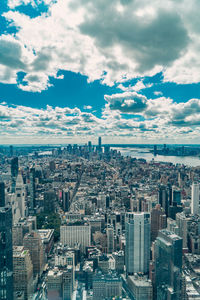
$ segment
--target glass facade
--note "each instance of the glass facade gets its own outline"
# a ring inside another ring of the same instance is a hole
[[[13,300],[13,262],[12,237],[12,211],[11,207],[0,207],[0,300]]]

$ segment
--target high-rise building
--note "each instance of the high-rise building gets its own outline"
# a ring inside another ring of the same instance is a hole
[[[159,233],[157,238],[155,242],[155,251],[154,255],[155,261],[155,299],[160,300],[166,299],[171,300],[178,300],[182,299],[181,296],[181,291],[182,269],[182,238],[181,238],[172,232],[164,229],[158,232]]]
[[[168,210],[170,202],[169,199],[169,194],[167,186],[163,185],[164,186],[160,186],[158,192],[158,201],[161,206],[164,210],[167,217],[168,215]]]
[[[197,183],[193,183],[192,186],[191,201],[191,214],[195,214],[194,215],[199,213],[199,184]]]
[[[113,226],[108,225],[106,232],[107,232],[107,251],[110,255],[111,254],[114,252],[114,231]]]
[[[24,238],[23,243],[25,249],[29,250],[31,258],[33,265],[33,271],[34,275],[38,274],[40,276],[43,271],[45,260],[44,254],[44,250],[41,238],[39,233],[32,231],[31,233],[27,233]]]
[[[18,157],[14,157],[13,159],[12,157],[11,164],[11,176],[13,177],[17,177],[18,173]]]
[[[31,211],[33,211],[35,207],[35,168],[31,168],[30,171],[30,176],[29,174],[30,178],[30,207]]]
[[[98,151],[101,152],[102,152],[102,140],[100,136],[98,139]]]
[[[67,189],[63,189],[62,193],[63,205],[63,210],[66,212],[68,212],[70,207],[70,191]]]
[[[175,186],[173,186],[172,189],[172,202],[173,206],[180,205],[181,203],[181,190]]]
[[[0,182],[0,207],[4,207],[5,205],[5,186],[4,182]]]
[[[166,228],[167,225],[166,216],[163,208],[161,208],[160,204],[157,204],[151,211],[151,239],[153,242],[156,238],[158,234],[158,231],[162,229]]]
[[[25,250],[24,247],[20,246],[15,246],[13,249],[13,272],[14,288],[14,292],[23,292],[25,300],[30,299],[30,297],[33,293],[33,267],[30,255],[29,250]]]
[[[49,190],[49,191],[44,192],[44,212],[47,213],[53,213],[55,210],[55,206],[56,194],[53,190]]]
[[[147,273],[149,269],[150,251],[150,214],[144,212],[140,213],[126,213],[125,233],[126,239],[125,258],[125,262],[127,275],[132,275],[139,272],[143,273]]]
[[[9,206],[5,206],[5,196],[3,192],[4,184],[1,184],[0,213],[0,300],[13,300],[13,262],[12,258],[13,254],[12,245],[12,208]]]
[[[18,207],[20,211],[20,215],[22,219],[23,218],[25,217],[25,188],[21,172],[19,172],[17,176],[15,188],[16,201],[18,202]]]

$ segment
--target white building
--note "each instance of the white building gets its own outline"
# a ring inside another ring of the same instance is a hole
[[[192,186],[191,201],[191,214],[195,214],[194,215],[199,213],[199,184],[197,183],[193,183]]]
[[[143,273],[147,273],[149,269],[150,251],[150,213],[141,212],[141,213],[126,213],[125,230],[126,242],[125,253],[125,257],[126,271],[128,275],[132,275],[135,273],[139,272]]]
[[[84,225],[65,225],[60,227],[60,238],[61,242],[63,245],[67,245],[71,247],[73,247],[79,244],[80,244],[80,248],[82,252],[85,252],[85,248],[91,244],[91,229],[90,225],[86,224]]]

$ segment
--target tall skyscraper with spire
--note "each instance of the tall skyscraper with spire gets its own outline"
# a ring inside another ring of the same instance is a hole
[[[5,191],[4,193],[5,188],[4,183],[1,182],[0,185],[0,300],[13,300],[13,263],[12,236],[12,209],[10,206],[6,206],[5,203]]]
[[[98,139],[98,151],[101,152],[102,152],[102,140],[100,136]]]

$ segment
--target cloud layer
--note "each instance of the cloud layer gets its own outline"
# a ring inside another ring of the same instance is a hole
[[[186,1],[176,1],[168,0],[163,2],[156,0],[152,0],[151,4],[146,0],[117,0],[111,1],[103,0],[99,1],[79,0],[8,0],[9,9],[3,15],[9,23],[18,30],[15,34],[5,34],[0,37],[0,81],[6,83],[16,83],[20,89],[27,91],[40,92],[50,86],[50,77],[63,79],[57,76],[59,70],[67,70],[80,73],[87,76],[89,81],[99,79],[105,84],[109,85],[126,80],[147,75],[152,76],[158,72],[163,71],[165,81],[173,81],[179,83],[185,83],[200,82],[199,66],[200,30],[198,14],[200,3],[196,0],[191,0],[189,8]],[[30,4],[35,10],[41,3],[47,7],[47,11],[33,18],[18,11],[18,6]],[[21,80],[17,74],[24,71],[25,75]]]
[[[155,99],[148,99],[134,92],[127,94],[127,92],[121,95],[105,96],[107,103],[102,112],[102,116],[98,118],[92,113],[88,112],[87,106],[82,112],[79,108],[57,107],[53,108],[49,105],[44,109],[35,109],[30,107],[20,106],[10,106],[5,103],[0,103],[0,135],[4,137],[4,144],[10,140],[24,143],[24,141],[32,143],[41,142],[63,143],[79,141],[95,140],[99,135],[103,136],[105,142],[113,142],[117,143],[124,142],[131,143],[146,141],[154,143],[158,141],[163,142],[167,140],[173,142],[184,142],[187,133],[187,141],[194,142],[198,142],[200,131],[200,99],[191,99],[186,103],[175,103],[171,99],[162,97]],[[131,114],[132,119],[125,117]]]

